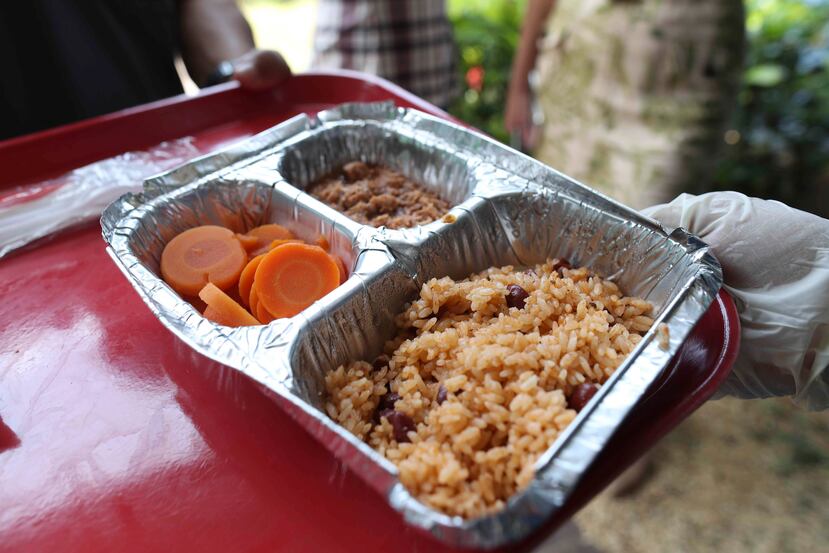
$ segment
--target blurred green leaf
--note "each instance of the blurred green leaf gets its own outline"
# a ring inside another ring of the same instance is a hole
[[[745,83],[750,86],[771,87],[779,85],[785,79],[787,71],[783,66],[776,64],[761,64],[748,69],[745,74]]]

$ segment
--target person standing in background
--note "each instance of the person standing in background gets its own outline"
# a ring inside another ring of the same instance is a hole
[[[179,94],[184,90],[174,64],[176,56],[181,56],[191,77],[200,87],[232,78],[237,78],[244,87],[254,89],[275,86],[290,75],[290,70],[278,52],[256,50],[249,26],[234,0],[89,0],[82,2],[66,2],[59,0],[32,0],[25,2],[4,2],[0,7],[0,52],[4,73],[0,86],[0,140]]]
[[[520,43],[513,65],[505,117],[506,129],[518,134],[539,160],[634,208],[665,202],[685,191],[699,192],[710,179],[725,128],[733,109],[740,81],[745,44],[743,0],[529,0]],[[527,77],[534,68],[538,70],[537,100],[545,119],[536,139],[531,120],[532,95]],[[539,41],[544,28],[547,35]]]
[[[452,27],[447,17],[445,0],[320,0],[314,39],[314,57],[311,67],[319,69],[351,69],[378,75],[389,80],[437,106],[445,109],[459,92],[456,62],[457,51],[454,41]]]

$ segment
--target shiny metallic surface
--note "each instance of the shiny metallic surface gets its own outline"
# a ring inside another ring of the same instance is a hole
[[[111,256],[161,322],[195,350],[244,373],[266,386],[301,424],[375,488],[388,495],[390,504],[409,521],[453,545],[490,548],[523,539],[561,507],[588,467],[640,398],[658,377],[718,293],[722,279],[720,267],[703,243],[679,229],[669,236],[657,224],[537,162],[476,133],[427,115],[386,104],[352,104],[321,112],[317,118],[296,117],[225,153],[202,158],[147,183],[144,194],[124,197],[106,210],[101,223]],[[396,467],[330,420],[323,412],[325,373],[350,360],[371,358],[394,333],[393,318],[430,277],[460,278],[492,266],[530,264],[561,256],[617,282],[625,292],[653,302],[658,321],[621,367],[538,462],[536,478],[499,513],[469,521],[442,515],[416,501],[397,481]],[[167,241],[184,229],[203,224],[219,224],[240,232],[265,222],[279,222],[309,241],[323,234],[352,271],[347,282],[301,314],[260,327],[230,329],[207,321],[157,277],[160,254]],[[451,222],[446,219],[406,230],[375,229],[359,225],[302,192],[309,183],[352,159],[383,163],[440,192],[455,205]],[[669,329],[668,348],[660,347],[655,328],[663,322]]]

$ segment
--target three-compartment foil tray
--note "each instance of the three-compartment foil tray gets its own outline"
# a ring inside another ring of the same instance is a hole
[[[144,183],[144,193],[124,196],[106,209],[101,222],[109,253],[159,320],[192,348],[255,379],[312,434],[375,489],[413,525],[427,529],[439,539],[456,546],[491,548],[523,539],[563,505],[576,483],[625,417],[665,367],[719,291],[722,278],[719,264],[701,241],[679,229],[669,235],[658,224],[535,161],[477,133],[419,112],[382,104],[345,104],[312,117],[299,115],[226,151],[198,159]],[[349,360],[373,359],[395,331],[394,318],[406,303],[416,298],[423,283],[434,277],[462,278],[492,266],[527,266],[553,257],[566,258],[618,283],[624,292],[652,302],[658,319],[642,341],[555,443],[536,463],[536,476],[528,487],[514,496],[500,512],[470,521],[442,514],[420,503],[400,484],[394,465],[325,415],[324,374]],[[300,314],[265,326],[230,328],[209,322],[159,278],[160,254],[169,240],[186,229],[203,224],[218,224],[239,232],[267,222],[278,222],[310,241],[323,234],[350,270],[348,281]],[[455,206],[448,217],[423,226],[404,230],[375,229],[355,222],[303,192],[309,184],[352,160],[383,164],[438,192]]]

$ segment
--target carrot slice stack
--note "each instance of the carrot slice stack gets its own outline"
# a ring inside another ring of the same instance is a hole
[[[290,317],[297,314],[334,289],[340,284],[340,271],[335,260],[318,246],[294,243],[285,243],[277,247],[265,255],[256,270],[253,287],[260,303],[275,318]]]
[[[246,252],[231,230],[218,226],[206,225],[187,230],[173,238],[164,248],[161,259],[161,272],[164,279],[176,292],[183,296],[196,296],[208,282],[226,290],[236,282],[248,259]]]
[[[250,296],[256,270],[264,255],[259,255],[248,262],[240,275],[239,282],[239,293],[242,301],[251,308]]]
[[[183,232],[171,240],[164,248],[161,258],[161,275],[172,288],[193,305],[208,319],[227,326],[242,326],[267,324],[275,319],[294,316],[333,290],[348,278],[348,270],[342,259],[329,253],[331,245],[324,236],[319,236],[314,246],[296,238],[290,230],[278,224],[268,224],[254,228],[244,234],[237,234],[227,228],[211,225],[196,227]]]
[[[200,291],[199,296],[207,305],[204,314],[205,317],[215,322],[228,326],[249,326],[258,325],[261,323],[249,313],[239,304],[212,283],[209,283]]]

